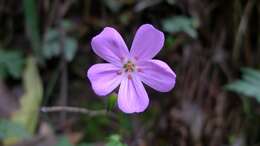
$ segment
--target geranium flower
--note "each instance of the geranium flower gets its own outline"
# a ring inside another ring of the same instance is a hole
[[[121,35],[113,28],[109,27],[104,28],[103,31],[92,39],[91,44],[93,51],[100,57],[109,63],[101,63],[93,65],[88,71],[87,75],[91,83],[93,89],[96,94],[100,96],[104,96],[107,95],[120,85],[118,93],[117,103],[121,110],[126,113],[143,112],[148,107],[149,99],[146,91],[142,83],[143,83],[160,92],[168,92],[174,87],[175,83],[176,75],[166,63],[160,60],[152,59],[161,49],[164,43],[164,34],[149,24],[143,24],[137,31],[131,47],[130,53]]]

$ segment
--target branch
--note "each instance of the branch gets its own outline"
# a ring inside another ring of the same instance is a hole
[[[86,114],[90,116],[108,115],[114,116],[115,115],[111,113],[106,111],[107,110],[91,110],[84,108],[73,107],[61,106],[54,106],[50,107],[43,107],[39,110],[44,113],[59,112],[68,112],[73,113]]]
[[[250,15],[252,11],[252,9],[254,5],[254,0],[249,0],[246,5],[245,8],[244,12],[241,19],[235,39],[233,47],[233,52],[232,57],[233,61],[237,61],[238,60],[240,55],[240,51],[241,43],[243,42],[242,38],[245,33],[249,22],[248,23]]]

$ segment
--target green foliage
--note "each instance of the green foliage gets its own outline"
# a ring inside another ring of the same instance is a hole
[[[130,132],[133,128],[132,125],[133,127],[131,120],[131,118],[127,115],[123,113],[120,113],[118,116],[120,128],[119,130],[120,134],[126,135],[130,133]]]
[[[54,146],[72,146],[72,145],[69,141],[69,139],[65,136],[61,136],[63,137],[60,137],[56,145]]]
[[[114,123],[115,122],[112,117],[106,116],[100,116],[90,117],[83,115],[81,117],[81,123],[80,123],[78,128],[82,129],[82,124],[83,126],[84,130],[84,136],[83,141],[92,142],[105,140],[103,139],[112,132],[113,133],[119,133],[120,135],[124,135],[128,136],[131,132],[132,128],[132,124],[131,120],[129,116],[123,113],[118,113],[116,116],[117,121],[118,122]],[[85,104],[87,105],[81,105],[87,107],[91,109],[104,109],[104,104],[100,102],[96,101],[89,101]]]
[[[43,45],[43,56],[47,59],[49,59],[55,57],[60,56],[62,52],[61,50],[60,43],[60,39],[61,37],[59,31],[55,29],[49,29],[45,35],[45,37]],[[64,41],[64,54],[67,61],[72,61],[76,53],[77,49],[77,42],[74,38],[67,36],[65,36]],[[67,22],[62,24],[65,26],[63,27],[68,27],[71,25]]]
[[[43,94],[43,88],[41,79],[37,69],[35,59],[31,58],[28,58],[23,78],[23,85],[25,89],[25,93],[21,98],[20,102],[21,106],[19,110],[15,112],[12,116],[12,121],[19,124],[23,125],[30,134],[33,134],[35,130],[38,119],[39,106],[40,106],[42,100]]]
[[[73,22],[68,20],[63,20],[61,23],[62,26],[65,31],[66,31],[70,30],[73,26]]]
[[[65,53],[65,57],[68,61],[72,61],[76,53],[77,47],[77,41],[74,39],[69,37],[65,39],[65,49],[64,47],[65,51],[64,51]]]
[[[21,139],[29,138],[31,136],[25,128],[19,124],[13,122],[8,120],[2,119],[0,119],[0,140],[8,139],[17,138],[17,137]]]
[[[243,95],[256,98],[257,101],[260,102],[260,71],[259,71],[252,69],[248,68],[244,68],[243,70],[242,68],[242,79],[229,84],[225,86],[226,89]]]
[[[95,146],[93,144],[83,143],[78,145],[76,146]]]
[[[193,38],[197,38],[197,34],[198,36],[196,29],[198,27],[198,23],[195,19],[184,16],[175,16],[163,20],[162,22],[163,30],[170,33],[175,33],[184,32],[186,33]]]
[[[172,5],[176,4],[176,0],[166,0],[167,3],[171,5]]]
[[[173,36],[169,35],[167,35],[166,37],[165,44],[166,49],[167,48],[171,48],[174,44],[176,40]]]
[[[122,7],[123,6],[121,2],[117,0],[103,0],[104,4],[113,12],[119,12],[119,11]]]
[[[87,118],[85,124],[86,122],[85,128],[86,136],[88,140],[93,141],[99,140],[104,138],[108,133],[108,131],[105,131],[103,130],[110,126],[110,119],[108,117],[102,116],[96,116],[98,117]]]
[[[27,36],[28,36],[31,43],[33,50],[34,48],[34,53],[41,62],[42,53],[41,46],[40,36],[39,27],[39,20],[38,20],[36,0],[23,0],[23,4],[25,17],[25,23]]]
[[[121,136],[117,134],[112,134],[114,135],[109,136],[105,144],[105,146],[127,146],[127,145],[121,142]],[[94,144],[88,143],[82,143],[77,146],[94,146]],[[67,146],[66,144],[65,146]]]
[[[21,76],[24,62],[24,58],[23,58],[21,53],[17,51],[10,51],[0,50],[0,77],[4,78],[10,75],[11,76],[15,78],[19,78]]]
[[[106,146],[127,146],[127,145],[122,143],[121,140],[121,139],[120,135],[114,134],[115,135],[111,135],[108,139],[108,143],[107,141]]]
[[[110,111],[114,108],[117,101],[117,95],[114,93],[113,93],[108,96],[107,105],[107,110]]]

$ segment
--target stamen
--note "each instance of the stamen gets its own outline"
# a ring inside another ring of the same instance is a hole
[[[135,66],[129,59],[126,64],[123,65],[123,69],[124,67],[125,72],[133,72],[135,70]]]

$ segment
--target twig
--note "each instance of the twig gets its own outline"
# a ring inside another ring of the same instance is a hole
[[[254,0],[249,0],[247,3],[246,7],[245,8],[244,13],[241,19],[238,29],[235,39],[234,44],[233,53],[232,55],[233,61],[237,61],[239,58],[240,54],[239,50],[240,52],[240,47],[242,42],[242,38],[244,35],[246,31],[246,27],[247,29],[250,13],[251,15],[252,8],[254,5]]]
[[[65,57],[64,46],[65,33],[64,29],[60,24],[59,32],[60,30],[60,48],[62,55],[61,53],[60,67],[61,73],[60,84],[60,88],[59,99],[58,104],[62,106],[66,106],[67,105],[68,95],[68,73],[67,62]],[[62,112],[60,116],[60,120],[63,121],[66,119],[66,113],[64,112]]]
[[[112,113],[108,112],[105,110],[91,110],[84,108],[75,107],[61,106],[54,106],[50,107],[43,107],[39,110],[44,113],[59,112],[68,112],[73,113],[86,114],[90,116],[108,115],[113,115]]]
[[[62,24],[62,20],[66,12],[69,8],[72,3],[72,1],[67,1],[63,4],[59,3],[60,6],[58,12],[58,18],[59,28],[60,38],[59,43],[60,41],[61,59],[61,77],[60,94],[59,103],[61,106],[65,106],[67,105],[68,95],[68,76],[67,61],[65,57],[65,49],[64,51],[65,45],[65,39],[66,33],[64,29]],[[64,112],[62,112],[60,116],[60,121],[65,121],[66,117],[66,113]]]
[[[59,1],[58,0],[54,1],[51,5],[52,6],[49,11],[48,9],[46,13],[49,12],[47,15],[46,24],[45,22],[44,30],[45,34],[47,31],[53,24],[56,20],[55,18],[57,17],[57,10],[59,5]],[[45,0],[44,2],[46,2]]]
[[[63,18],[67,12],[75,1],[76,0],[69,0],[65,1],[65,2],[61,8],[60,10],[60,14]]]

